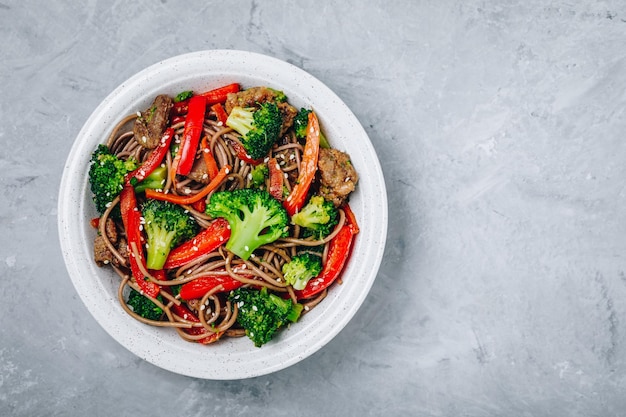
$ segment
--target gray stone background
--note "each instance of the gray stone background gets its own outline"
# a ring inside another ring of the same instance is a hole
[[[622,1],[547,1],[533,0],[473,1],[172,1],[0,1],[0,228],[0,416],[225,416],[368,416],[391,415],[432,416],[618,416],[626,414],[626,223],[623,216],[626,205],[626,4]],[[294,63],[323,81],[345,101],[366,128],[381,161],[389,194],[390,223],[385,257],[369,297],[349,325],[325,348],[300,363],[275,374],[242,381],[206,381],[173,374],[142,361],[120,346],[98,326],[79,299],[62,262],[56,226],[57,193],[65,158],[81,126],[100,101],[120,83],[144,67],[186,51],[229,48],[261,52]]]

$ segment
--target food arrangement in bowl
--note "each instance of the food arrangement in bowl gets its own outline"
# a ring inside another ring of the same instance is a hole
[[[352,113],[326,86],[298,68],[266,56],[238,51],[206,51],[172,58],[140,72],[116,89],[94,112],[81,131],[67,160],[59,197],[59,230],[63,252],[74,286],[96,320],[120,343],[149,362],[184,375],[215,379],[238,379],[276,371],[304,359],[329,341],[353,317],[373,283],[382,255],[386,230],[386,196],[380,168],[367,136]]]
[[[121,305],[130,316],[146,324],[175,329],[184,340],[210,344],[224,337],[248,336],[257,348],[270,341],[279,329],[293,323],[320,303],[340,276],[359,228],[348,201],[358,182],[358,175],[347,153],[332,148],[323,134],[314,110],[292,106],[283,92],[266,86],[242,88],[237,82],[205,92],[183,91],[173,97],[160,93],[147,109],[128,116],[116,126],[105,144],[100,144],[91,156],[89,180],[99,217],[92,219],[97,232],[94,243],[94,261],[99,265],[113,268],[120,278],[118,297]]]

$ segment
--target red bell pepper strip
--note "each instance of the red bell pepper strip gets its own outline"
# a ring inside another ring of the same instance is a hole
[[[211,106],[219,103],[221,104],[225,102],[229,93],[235,93],[240,91],[240,85],[237,83],[232,83],[203,93],[197,94],[205,97],[207,106]],[[170,116],[178,116],[186,114],[189,109],[189,99],[174,103],[170,111]]]
[[[228,115],[225,110],[222,104],[220,103],[216,103],[210,107],[213,112],[214,112],[216,116],[218,121],[225,125],[228,117]]]
[[[257,159],[252,159],[247,153],[245,149],[239,142],[235,141],[229,141],[238,158],[249,164],[256,166],[263,162],[263,158]]]
[[[180,292],[180,297],[184,300],[200,299],[208,292],[219,285],[223,287],[222,291],[227,292],[241,287],[244,283],[228,275],[212,275],[208,275],[199,277],[182,285]]]
[[[318,159],[319,155],[320,131],[318,119],[314,112],[310,112],[308,119],[307,132],[300,173],[297,181],[290,193],[283,203],[284,206],[290,216],[293,216],[304,205],[310,186],[314,179],[317,168]]]
[[[193,238],[172,249],[169,254],[167,259],[164,265],[164,269],[168,269],[177,268],[184,265],[205,254],[209,253],[217,248],[228,240],[230,236],[230,228],[228,222],[222,218],[217,218],[209,227],[201,231]]]
[[[164,201],[168,201],[177,204],[186,205],[190,205],[207,196],[212,191],[217,188],[230,172],[231,168],[229,165],[224,165],[220,170],[215,178],[213,178],[209,184],[199,192],[195,194],[187,196],[183,195],[177,195],[169,193],[166,193],[152,189],[146,189],[145,196],[148,198]]]
[[[153,172],[156,168],[160,166],[168,151],[175,132],[171,127],[165,130],[157,147],[153,149],[141,166],[127,174],[125,178],[125,182],[128,183],[134,178],[137,182],[141,182]]]
[[[204,212],[206,208],[206,200],[202,199],[191,204],[191,207],[195,210],[199,212],[204,213]]]
[[[187,329],[183,329],[181,330],[191,335],[201,335],[206,333],[208,334],[206,338],[199,339],[197,343],[208,344],[217,341],[223,334],[225,332],[210,333],[203,327],[194,327]],[[171,311],[178,316],[190,322],[199,323],[200,321],[196,315],[186,306],[183,304],[178,305],[173,303],[170,307],[170,311]]]
[[[98,229],[99,227],[100,218],[98,217],[94,218],[93,217],[90,221],[90,225],[95,229]]]
[[[209,177],[211,180],[217,176],[219,171],[215,158],[208,143],[206,136],[204,136],[201,141],[201,145],[202,153]]]
[[[353,226],[353,230],[354,234],[358,234],[360,230],[357,222],[356,217],[352,211],[348,203],[344,203],[342,207],[346,216],[346,221]]]
[[[205,97],[207,105],[211,106],[212,105],[218,103],[224,103],[226,100],[229,93],[235,93],[240,91],[240,85],[237,83],[233,83],[199,94],[204,97]]]
[[[323,265],[322,270],[318,276],[308,281],[306,287],[302,290],[296,290],[295,292],[297,299],[304,299],[309,298],[319,293],[330,286],[340,275],[346,262],[349,257],[354,235],[355,235],[353,226],[350,224],[344,224],[334,239],[330,243],[326,263]]]
[[[283,202],[283,172],[280,166],[275,158],[270,158],[268,162],[268,167],[270,183],[269,192],[273,197],[279,201]]]
[[[137,284],[144,293],[151,297],[156,298],[160,291],[160,287],[155,283],[147,279],[141,271],[140,265],[147,270],[145,256],[143,250],[140,222],[141,213],[138,208],[134,189],[131,185],[127,184],[123,188],[120,194],[120,208],[122,220],[127,237],[129,248],[134,244],[137,249],[137,256],[130,254],[129,259],[131,272]]]
[[[181,141],[181,145],[179,149],[180,159],[176,172],[177,174],[185,176],[189,174],[192,168],[200,139],[203,132],[203,126],[206,109],[206,99],[202,96],[193,96],[189,102],[189,110],[185,121],[185,125]]]
[[[188,111],[189,107],[189,99],[188,99],[177,102],[175,102],[170,110],[170,115],[173,119],[173,117],[185,115]]]

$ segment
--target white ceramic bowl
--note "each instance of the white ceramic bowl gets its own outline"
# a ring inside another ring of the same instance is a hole
[[[181,55],[158,63],[143,70],[119,86],[97,107],[78,134],[66,162],[59,193],[58,224],[61,247],[68,271],[76,290],[92,315],[111,336],[126,348],[148,362],[179,374],[208,379],[239,379],[263,375],[288,367],[311,355],[331,340],[352,318],[366,297],[376,276],[383,255],[387,226],[387,204],[385,184],[378,159],[366,133],[353,113],[329,88],[308,73],[288,63],[266,56],[248,52],[228,50],[212,50]],[[283,90],[293,105],[314,108],[319,118],[321,126],[333,147],[348,152],[360,176],[358,190],[351,196],[351,205],[360,226],[351,257],[343,275],[343,284],[332,288],[325,300],[297,323],[279,333],[274,340],[260,348],[255,348],[248,338],[227,339],[208,346],[182,341],[173,329],[160,329],[141,324],[126,314],[117,301],[118,276],[110,269],[97,267],[93,261],[92,247],[94,232],[88,221],[97,215],[91,199],[87,177],[91,152],[104,140],[117,122],[127,115],[146,108],[158,93],[175,94],[184,90],[204,91],[236,81],[244,87],[264,85]]]

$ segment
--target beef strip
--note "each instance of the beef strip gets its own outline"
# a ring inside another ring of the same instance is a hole
[[[225,111],[230,114],[230,113],[234,107],[255,107],[262,103],[275,101],[276,95],[275,91],[266,87],[252,87],[236,93],[229,93],[225,105]]]
[[[293,121],[299,111],[287,102],[276,102],[277,92],[269,88],[260,86],[262,87],[254,87],[235,93],[228,94],[225,105],[225,109],[229,115],[234,107],[257,107],[259,104],[267,102],[275,102],[280,111],[283,121],[280,136],[284,135],[289,128],[293,125]]]
[[[152,149],[158,146],[160,140],[168,124],[170,110],[173,104],[172,99],[166,95],[158,95],[151,106],[143,112],[135,121],[133,130],[135,138],[140,145],[148,149]]]
[[[188,178],[200,183],[204,184],[208,184],[210,181],[206,164],[203,157],[195,160],[191,170],[189,174],[188,173]]]
[[[337,207],[341,206],[347,199],[350,193],[355,190],[356,184],[358,180],[358,176],[353,166],[347,153],[334,149],[329,149],[321,148],[319,154],[318,167],[320,182],[319,193],[327,200],[332,202]]]
[[[94,260],[99,267],[108,264],[112,264],[117,266],[121,265],[119,261],[108,248],[102,235],[97,235],[94,241]],[[126,240],[122,237],[120,237],[114,221],[109,218],[106,222],[105,227],[105,231],[109,240],[118,251],[124,258],[128,258],[128,253]]]

